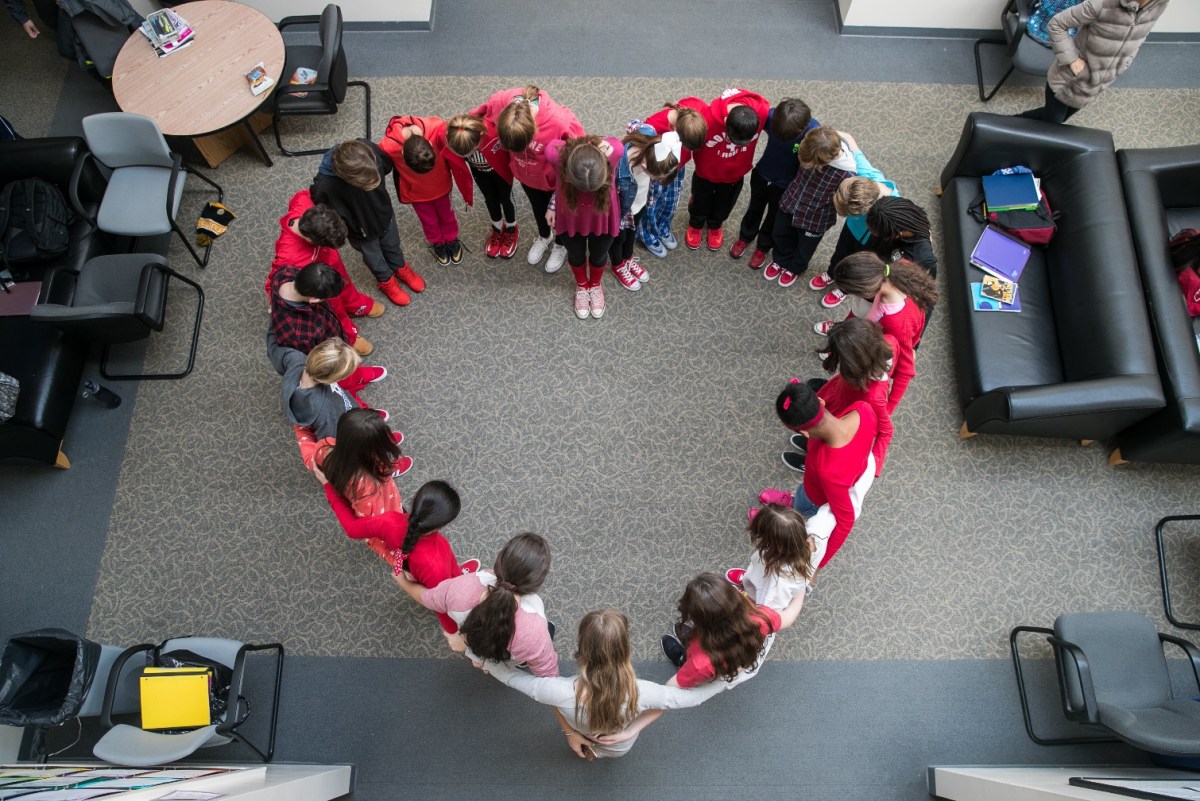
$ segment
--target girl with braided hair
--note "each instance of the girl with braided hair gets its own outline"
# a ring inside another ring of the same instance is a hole
[[[403,572],[395,575],[394,580],[413,599],[430,610],[448,615],[458,625],[458,633],[446,635],[452,650],[465,654],[478,666],[485,660],[525,662],[536,676],[559,676],[551,628],[546,618],[544,604],[537,594],[550,568],[550,551],[545,539],[534,533],[522,533],[510,539],[497,555],[493,568],[451,578],[432,588],[427,588],[407,578]]]
[[[930,221],[925,211],[910,199],[896,195],[879,197],[868,211],[866,217],[867,228],[872,234],[867,246],[882,259],[889,262],[905,259],[922,267],[935,279],[937,275],[937,260],[932,247]]]
[[[895,340],[891,390],[888,396],[887,407],[889,415],[894,412],[915,373],[915,349],[919,344],[927,318],[939,298],[935,280],[923,269],[905,258],[888,265],[873,252],[863,251],[847,257],[836,265],[833,272],[835,286],[846,294],[851,307],[851,316],[859,316],[879,323],[884,334],[891,335]],[[814,331],[826,337],[834,324],[831,319],[815,324]]]

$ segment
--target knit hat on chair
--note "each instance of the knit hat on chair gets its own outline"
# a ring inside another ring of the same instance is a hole
[[[226,232],[229,226],[237,216],[220,202],[209,202],[203,210],[197,223],[196,232],[196,242],[201,247],[206,247],[211,244],[212,240]]]

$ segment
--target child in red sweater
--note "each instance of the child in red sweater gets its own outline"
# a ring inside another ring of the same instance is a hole
[[[421,486],[414,495],[411,512],[389,512],[369,518],[356,518],[346,501],[326,484],[326,497],[348,537],[368,540],[368,544],[393,566],[393,573],[430,589],[449,578],[478,571],[479,561],[473,558],[460,566],[450,544],[438,530],[453,521],[459,513],[461,505],[458,493],[445,481],[431,481]],[[438,620],[447,635],[458,633],[457,624],[446,613],[438,613]]]
[[[828,379],[810,379],[807,383],[825,403],[826,410],[836,415],[842,414],[856,402],[863,401],[869,405],[876,416],[877,432],[872,454],[875,461],[875,476],[879,477],[893,433],[893,427],[888,403],[890,390],[889,374],[898,345],[894,335],[884,334],[880,324],[861,318],[851,317],[830,328],[822,367],[833,375]],[[789,442],[798,452],[784,452],[782,458],[787,467],[804,472],[808,439],[800,434],[794,434]]]
[[[501,146],[494,126],[480,117],[462,114],[452,117],[447,124],[447,149],[444,155],[449,160],[457,160],[468,167],[483,197],[493,227],[484,245],[485,257],[510,259],[515,253],[519,238],[519,234],[512,197],[513,174],[508,153]],[[463,192],[469,206],[472,202],[469,184]]]
[[[456,183],[467,202],[471,205],[470,174],[461,159],[446,159],[447,122],[437,117],[404,116],[392,117],[379,146],[391,159],[395,167],[394,177],[397,196],[401,204],[411,205],[422,226],[425,237],[440,265],[460,264],[463,258],[463,247],[458,237],[459,227],[451,202],[452,185]]]
[[[719,251],[723,245],[723,224],[735,205],[747,174],[751,171],[758,137],[767,121],[771,104],[760,95],[740,88],[730,88],[702,110],[708,129],[704,146],[694,152],[695,167],[689,204],[689,218],[685,241],[690,249],[699,249],[704,231],[707,227],[706,245],[710,251]]]

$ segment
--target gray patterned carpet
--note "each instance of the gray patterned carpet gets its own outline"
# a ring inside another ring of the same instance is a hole
[[[440,268],[424,249],[412,211],[400,208],[401,234],[411,260],[430,285],[415,302],[362,325],[391,376],[364,396],[391,413],[417,466],[398,482],[406,498],[426,479],[447,478],[464,496],[464,513],[446,532],[459,555],[489,561],[509,535],[531,529],[549,537],[555,562],[542,596],[559,628],[559,655],[573,654],[575,621],[589,608],[616,604],[631,616],[636,659],[652,659],[683,583],[696,572],[744,564],[744,511],[760,487],[795,483],[777,455],[785,440],[770,401],[786,377],[818,373],[811,323],[824,317],[814,292],[770,285],[725,254],[680,251],[663,261],[644,256],[653,280],[636,294],[605,278],[610,310],[602,321],[575,320],[567,271],[550,277],[518,258],[506,263],[485,261],[480,248],[488,224],[483,209],[460,213],[464,240],[475,249],[460,267]],[[196,631],[256,641],[281,639],[296,654],[321,656],[436,657],[448,655],[433,618],[403,597],[373,554],[342,536],[312,477],[302,468],[260,340],[268,317],[262,285],[280,215],[293,191],[308,185],[317,158],[281,159],[269,170],[242,152],[214,172],[239,220],[218,244],[210,268],[198,272],[175,243],[174,266],[201,278],[209,297],[196,372],[184,382],[152,382],[140,387],[87,635],[109,643],[157,640],[163,631]],[[1049,622],[1059,611],[1123,606],[1160,616],[1150,531],[1160,515],[1195,511],[1197,468],[1170,466],[1107,467],[1105,448],[1060,441],[980,436],[962,443],[950,364],[948,314],[937,315],[920,351],[918,376],[898,412],[890,459],[848,544],[825,573],[798,626],[775,646],[776,659],[959,659],[1002,657],[1007,628],[1019,622]],[[853,132],[872,160],[940,223],[933,189],[968,111],[980,107],[970,86],[755,81],[752,87],[770,98],[799,94],[823,122]],[[1113,130],[1119,148],[1200,142],[1200,96],[1193,90],[1115,90],[1072,121]],[[724,81],[533,78],[573,109],[591,132],[617,133],[627,120],[683,95],[716,96]],[[390,113],[453,114],[522,77],[374,79],[377,137]],[[339,118],[287,125],[293,141],[317,146],[362,133],[354,95]],[[181,291],[178,321],[150,345],[151,365],[178,358],[188,323]],[[1010,114],[1038,103],[1040,89],[1003,91],[989,109]],[[194,179],[184,203],[196,212],[207,199]],[[351,274],[370,290],[367,271],[347,249]],[[827,240],[812,264],[823,268],[833,243]]]

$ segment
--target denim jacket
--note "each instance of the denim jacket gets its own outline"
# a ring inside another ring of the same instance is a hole
[[[633,203],[637,193],[637,184],[629,164],[629,150],[627,146],[618,163],[615,180],[620,206],[621,217],[623,218],[631,213]],[[651,126],[643,123],[632,129],[651,137],[658,135]]]

